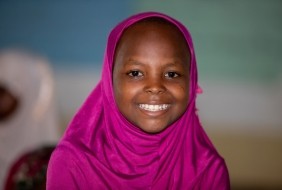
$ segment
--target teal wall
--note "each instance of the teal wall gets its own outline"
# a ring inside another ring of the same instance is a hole
[[[0,48],[17,47],[26,48],[43,55],[50,59],[54,65],[73,66],[89,65],[95,63],[101,63],[103,56],[107,34],[114,25],[122,19],[130,14],[130,4],[129,0],[118,1],[112,0],[103,1],[99,0],[84,0],[80,1],[76,0],[59,0],[55,1],[45,0],[27,0],[23,1],[17,0],[0,0]]]
[[[224,79],[248,81],[262,83],[269,83],[281,79],[282,67],[281,59],[282,47],[282,0],[250,0],[226,1],[216,0],[212,1],[186,0],[171,1],[151,0],[134,1],[128,0],[119,1],[111,0],[104,1],[92,0],[85,1],[69,0],[48,1],[29,0],[25,1],[15,0],[2,0],[0,4],[0,49],[11,47],[20,47],[29,49],[47,57],[54,66],[65,67],[80,67],[92,65],[101,65],[107,36],[111,28],[123,19],[132,14],[143,11],[160,11],[168,14],[182,21],[189,29],[193,36],[200,73],[200,79]]]
[[[136,11],[151,10],[165,12],[182,21],[189,29],[193,36],[200,73],[201,78],[207,78],[220,79],[222,78],[246,81],[253,81],[265,83],[272,82],[282,76],[282,63],[281,59],[282,49],[282,1],[276,0],[253,0],[223,1],[219,0],[207,1],[188,0],[170,1],[155,1],[145,0],[140,2],[136,7]]]

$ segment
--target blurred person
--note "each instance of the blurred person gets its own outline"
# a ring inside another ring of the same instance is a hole
[[[54,146],[43,146],[33,150],[29,151],[20,156],[12,165],[8,173],[6,183],[5,181],[5,186],[4,190],[46,190],[46,175],[47,167],[51,154],[54,149]]]
[[[54,99],[54,83],[51,69],[49,63],[41,57],[22,50],[9,49],[0,51],[0,190],[3,187],[10,169],[15,161],[24,154],[39,147],[49,145],[54,145],[58,142],[59,134],[58,125]]]
[[[191,37],[186,27],[176,20],[162,13],[148,12],[132,16],[117,25],[110,33],[106,50],[101,80],[72,120],[62,139],[52,155],[48,166],[47,177],[47,189],[52,190],[71,189],[169,189],[226,190],[230,188],[228,171],[224,161],[210,141],[200,123],[196,110],[196,96],[199,91],[197,77],[196,59]]]

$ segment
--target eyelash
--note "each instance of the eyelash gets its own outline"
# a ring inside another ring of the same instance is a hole
[[[165,77],[171,78],[175,78],[180,76],[181,75],[176,72],[170,71],[172,72],[169,72],[165,73]],[[173,74],[173,76],[168,76],[171,74]]]
[[[131,77],[136,78],[142,77],[144,76],[142,72],[137,70],[131,70],[133,71],[129,71],[128,73],[125,73]],[[168,72],[164,74],[166,75],[163,75],[167,78],[176,78],[180,76],[181,75],[176,72],[170,71],[172,72]],[[172,75],[174,76],[171,76]]]
[[[131,77],[137,78],[138,77],[142,77],[143,75],[143,73],[137,70],[133,70],[131,71],[130,71],[126,74],[129,75]],[[136,74],[137,74],[137,75],[136,76]]]

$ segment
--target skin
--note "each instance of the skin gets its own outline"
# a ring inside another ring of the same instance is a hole
[[[18,99],[14,96],[13,95],[8,89],[3,86],[0,85],[0,122],[5,120],[11,116],[16,110],[18,106]]]
[[[182,34],[175,26],[168,24],[152,22],[140,22],[129,27],[124,33],[118,44],[115,54],[113,74],[113,81],[115,100],[120,111],[130,122],[138,127],[142,130],[148,133],[158,133],[164,130],[179,118],[185,111],[188,105],[189,99],[189,71],[190,59],[189,50]],[[146,105],[161,105],[167,108],[156,111],[142,109],[139,104]]]

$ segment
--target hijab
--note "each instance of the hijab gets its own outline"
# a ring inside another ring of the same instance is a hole
[[[47,184],[47,189],[59,189],[63,187],[70,189],[166,189],[211,189],[212,185],[217,189],[228,189],[228,173],[224,161],[217,152],[201,126],[196,110],[195,102],[198,89],[196,57],[190,33],[180,22],[164,14],[155,12],[146,12],[134,15],[118,24],[111,32],[108,38],[101,78],[96,87],[91,93],[71,122],[62,139],[52,156],[48,169]],[[189,104],[184,114],[175,122],[163,131],[157,134],[148,134],[129,122],[119,111],[114,98],[112,75],[115,49],[122,34],[128,27],[141,20],[149,17],[157,17],[162,18],[176,26],[184,36],[190,51],[190,69]]]

